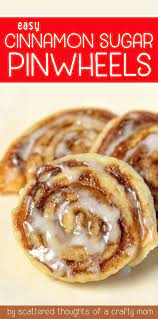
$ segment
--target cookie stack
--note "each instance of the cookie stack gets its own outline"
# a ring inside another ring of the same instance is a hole
[[[16,236],[22,247],[30,258],[41,270],[58,279],[71,282],[85,282],[102,280],[119,271],[127,265],[133,267],[140,263],[158,243],[156,219],[156,213],[158,206],[158,115],[150,112],[134,111],[119,117],[109,111],[97,108],[82,108],[69,110],[57,113],[37,123],[11,144],[0,163],[0,193],[18,193],[21,189],[18,207],[13,211],[13,223]]]

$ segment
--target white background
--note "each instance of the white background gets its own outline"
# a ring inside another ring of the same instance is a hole
[[[31,0],[27,0],[23,1],[19,0],[10,1],[12,0],[1,1],[1,14],[10,15],[8,14],[23,15],[51,15],[49,16],[55,15],[95,15],[93,16],[100,15],[104,16],[107,15],[124,15],[128,16],[133,15],[158,15],[158,5],[157,0],[143,1],[145,0],[134,0],[130,1],[126,0],[99,0],[95,1],[87,0],[80,0],[76,1],[72,0],[47,0],[43,1]]]

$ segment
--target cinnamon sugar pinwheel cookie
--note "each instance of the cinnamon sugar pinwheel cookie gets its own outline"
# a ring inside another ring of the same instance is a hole
[[[90,108],[84,108],[80,109],[69,110],[57,113],[39,122],[32,127],[12,144],[7,151],[0,163],[0,193],[17,193],[19,190],[33,174],[37,167],[50,162],[55,159],[70,154],[83,153],[88,152],[98,135],[105,126],[105,124],[115,116],[114,114],[106,110]]]
[[[130,112],[119,118],[112,120],[103,131],[98,138],[94,146],[91,151],[101,154],[113,156],[123,160],[127,162],[135,168],[141,175],[145,181],[148,185],[154,198],[155,207],[158,212],[158,114],[142,111],[136,111],[134,112]]]
[[[134,266],[141,262],[152,249],[157,246],[158,242],[156,226],[156,219],[152,196],[147,186],[137,172],[127,164],[114,158],[93,154],[69,155],[55,161],[50,165],[41,166],[36,172],[33,179],[27,184],[22,192],[20,202],[13,215],[13,222],[16,235],[24,250],[30,258],[38,267],[49,275],[64,281],[75,282],[85,282],[102,280],[116,273],[126,265]]]

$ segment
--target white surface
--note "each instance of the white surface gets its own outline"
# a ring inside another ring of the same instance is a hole
[[[15,240],[12,232],[11,217],[11,209],[16,206],[17,201],[17,197],[13,196],[0,197],[0,250],[1,254],[0,271],[0,304],[54,304],[87,304],[91,305],[96,304],[108,305],[113,304],[157,304],[158,286],[158,249],[152,252],[143,263],[125,277],[115,276],[108,279],[103,282],[81,285],[77,284],[66,284],[50,279],[34,267],[23,253]],[[158,110],[158,89],[157,85],[104,85],[97,86],[83,85],[78,86],[74,85],[66,86],[34,87],[12,87],[8,86],[0,88],[0,153],[2,154],[4,150],[10,141],[35,121],[57,110],[84,105],[87,106],[96,106],[107,107],[113,111],[120,113],[129,109],[141,109]]]

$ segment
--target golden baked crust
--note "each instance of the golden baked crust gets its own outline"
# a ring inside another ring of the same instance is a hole
[[[127,162],[137,170],[141,175],[145,181],[148,185],[154,198],[155,207],[158,212],[158,114],[149,112],[141,111],[132,111],[134,112],[129,112],[121,117],[113,120],[109,123],[100,135],[96,141],[95,145],[92,147],[91,152],[95,152],[100,154],[112,156],[116,157]]]
[[[55,159],[70,154],[84,153],[89,151],[94,142],[94,141],[104,127],[107,122],[116,116],[109,111],[97,108],[82,108],[80,109],[71,109],[56,113],[42,120],[34,125],[29,129],[15,141],[9,147],[0,163],[0,193],[17,193],[21,187],[23,187],[28,179],[32,176],[35,170],[40,166],[51,162]]]
[[[43,271],[49,275],[61,280],[71,282],[85,282],[102,280],[117,272],[126,265],[134,266],[141,262],[152,249],[158,245],[158,240],[156,226],[156,217],[151,193],[141,177],[134,169],[127,164],[114,158],[93,154],[81,154],[68,156],[56,160],[50,165],[43,166],[38,169],[34,178],[27,184],[22,193],[18,207],[14,210],[13,219],[14,230],[19,241],[24,250],[34,263]]]

